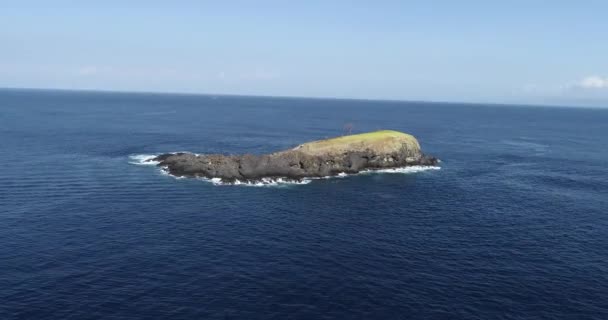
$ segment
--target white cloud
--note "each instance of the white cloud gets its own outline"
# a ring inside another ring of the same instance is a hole
[[[577,95],[602,94],[608,93],[608,77],[604,77],[595,75],[590,75],[579,80],[568,83],[562,83],[562,85],[558,85],[555,83],[551,84],[549,83],[541,85],[530,83],[521,87],[520,92],[527,94],[550,96],[554,96],[559,95],[559,96],[577,94]]]
[[[576,86],[580,88],[587,89],[608,89],[608,77],[604,78],[599,76],[588,76],[581,80]]]

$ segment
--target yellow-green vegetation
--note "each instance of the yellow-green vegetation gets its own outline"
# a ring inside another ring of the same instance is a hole
[[[412,135],[392,130],[381,130],[379,131],[350,135],[305,143],[293,149],[312,155],[324,155],[341,154],[346,152],[370,150],[378,154],[389,154],[401,150],[405,147],[411,152],[420,152],[420,147],[416,138]]]

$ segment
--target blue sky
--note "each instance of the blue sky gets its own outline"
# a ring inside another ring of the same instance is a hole
[[[33,1],[1,1],[0,20],[0,87],[84,89],[354,98],[478,102],[604,105],[608,98],[608,2],[603,1],[271,1]]]

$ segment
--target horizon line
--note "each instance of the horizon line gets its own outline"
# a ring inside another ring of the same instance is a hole
[[[69,88],[62,88],[20,87],[0,87],[0,91],[14,90],[15,91],[48,91],[94,93],[134,94],[164,95],[187,96],[210,96],[233,97],[268,98],[295,99],[326,100],[366,101],[384,102],[393,103],[412,103],[435,104],[443,104],[466,105],[496,107],[506,106],[517,107],[553,108],[601,109],[608,109],[608,107],[589,105],[570,105],[543,103],[512,103],[492,102],[460,101],[434,100],[413,100],[401,99],[379,98],[352,98],[338,97],[308,96],[275,95],[226,93],[211,93],[176,91],[158,91],[136,90],[89,89]]]

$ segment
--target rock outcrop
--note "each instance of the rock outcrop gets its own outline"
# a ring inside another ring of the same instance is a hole
[[[356,173],[363,170],[392,168],[417,165],[434,165],[438,164],[438,159],[423,154],[417,140],[411,135],[396,131],[388,130],[352,135],[305,143],[294,148],[266,155],[254,155],[248,154],[236,156],[216,155],[218,154],[201,155],[186,153],[170,153],[161,155],[150,160],[155,161],[172,175],[179,176],[214,178],[219,178],[226,182],[238,180],[243,181],[254,181],[264,178],[276,178],[281,177],[298,180],[309,177],[320,177],[337,175],[341,173]]]

